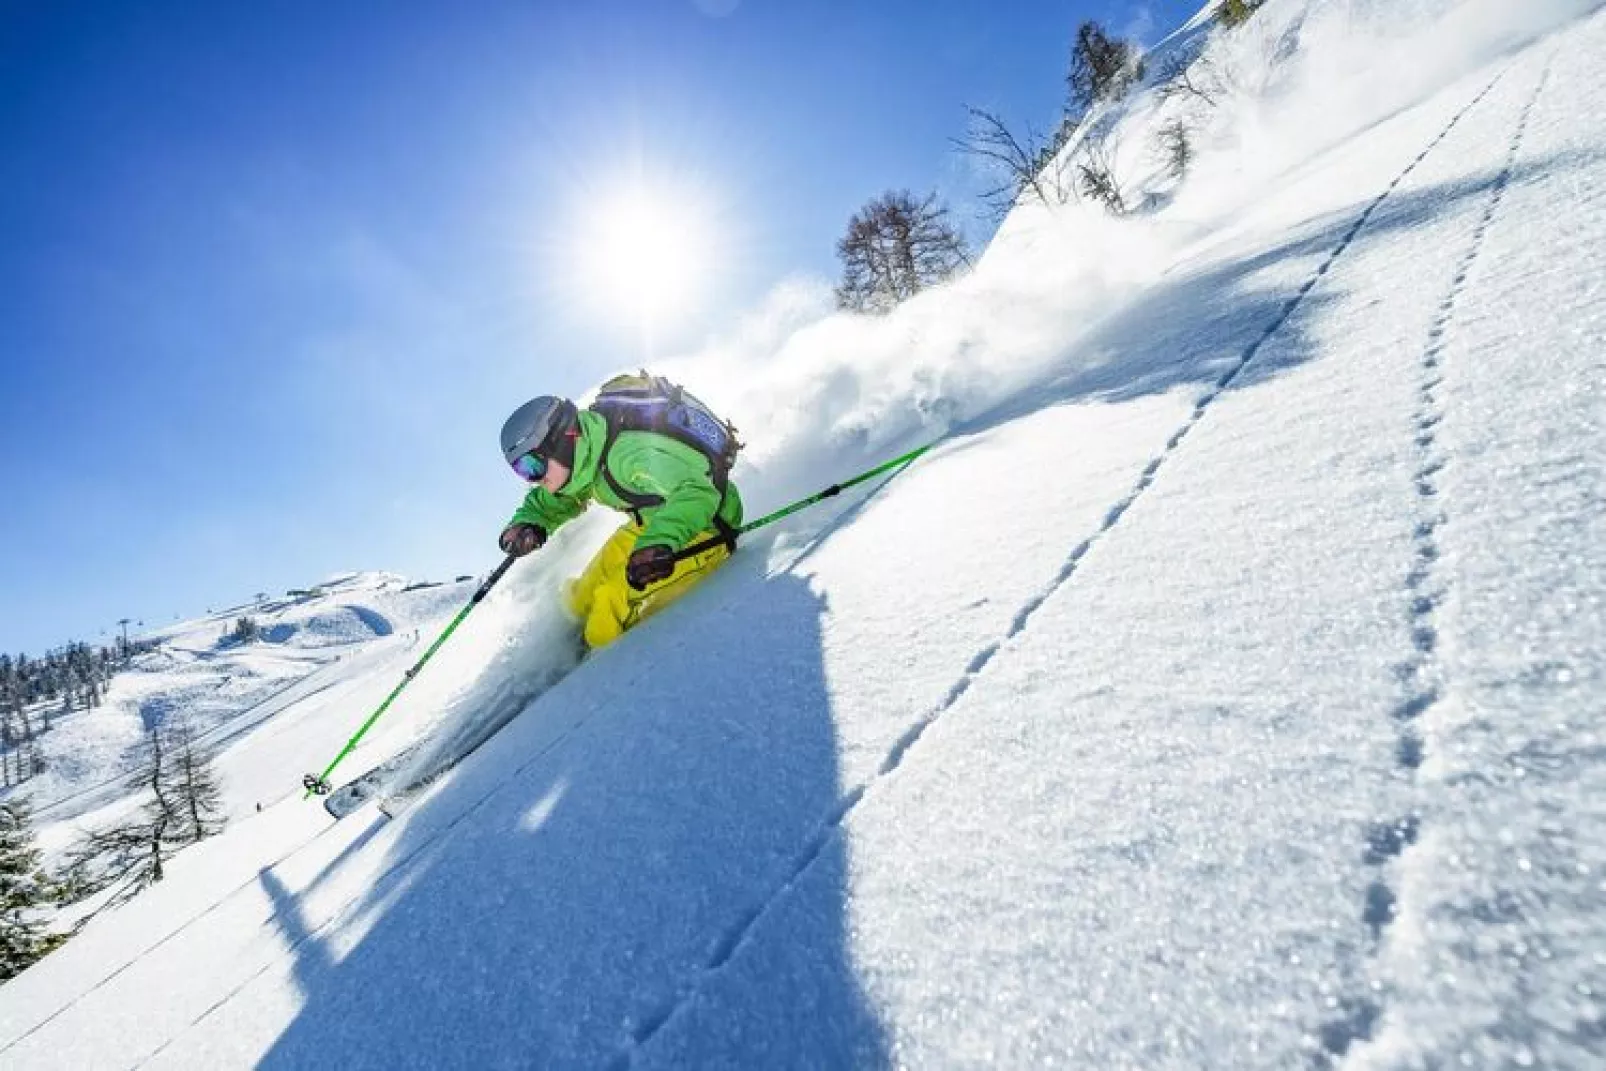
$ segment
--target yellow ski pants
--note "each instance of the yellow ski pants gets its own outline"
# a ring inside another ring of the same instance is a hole
[[[581,575],[567,585],[565,594],[568,607],[584,623],[584,638],[588,648],[599,648],[618,638],[622,633],[663,608],[688,591],[727,559],[731,551],[724,543],[677,563],[674,574],[639,591],[631,588],[626,580],[626,565],[642,528],[632,520],[619,528],[601,547]],[[700,534],[693,542],[700,542],[716,534],[711,531]]]

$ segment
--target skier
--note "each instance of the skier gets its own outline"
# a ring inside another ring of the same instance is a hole
[[[742,516],[742,501],[727,473],[739,447],[733,429],[679,387],[645,373],[609,380],[587,410],[556,396],[539,396],[514,411],[500,433],[504,457],[522,479],[535,485],[499,537],[500,548],[518,558],[540,548],[560,526],[580,514],[593,500],[632,516],[604,544],[581,574],[565,587],[566,605],[583,623],[584,640],[590,648],[601,647],[687,591],[729,557]],[[711,540],[720,540],[698,554],[677,562],[676,551]]]

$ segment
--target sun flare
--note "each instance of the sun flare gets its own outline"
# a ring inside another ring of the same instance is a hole
[[[606,316],[623,316],[645,332],[668,326],[694,312],[713,265],[713,240],[706,216],[693,200],[657,190],[635,188],[598,199],[575,237],[579,252],[577,281],[590,303]]]

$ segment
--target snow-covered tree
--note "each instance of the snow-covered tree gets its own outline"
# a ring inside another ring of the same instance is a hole
[[[256,619],[248,615],[239,616],[231,629],[225,628],[223,639],[227,642],[237,644],[249,643],[257,638],[260,633],[260,628]]]
[[[37,913],[54,901],[54,887],[39,867],[40,854],[33,844],[30,813],[26,803],[18,800],[0,801],[0,981],[11,978],[60,943],[62,937],[47,932]]]

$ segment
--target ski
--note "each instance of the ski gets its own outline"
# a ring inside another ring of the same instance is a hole
[[[381,796],[378,805],[379,811],[390,819],[395,819],[425,793],[438,779],[446,774],[452,767],[448,766],[415,780],[393,792],[387,793]]]
[[[414,744],[331,791],[324,800],[325,810],[338,821],[376,799],[380,799],[380,811],[392,818],[432,784],[459,764],[499,731],[512,717],[507,717],[474,729],[467,737],[447,740],[427,739]]]
[[[406,769],[423,749],[421,742],[408,748],[346,782],[329,793],[324,800],[324,808],[336,820],[344,818],[384,792],[387,785],[401,772]]]
[[[379,810],[388,818],[393,819],[425,793],[430,786],[454,769],[500,731],[517,714],[513,714],[479,727],[469,739],[450,742],[437,746],[436,753],[423,763],[412,763],[425,767],[422,771],[414,772],[403,785],[391,791],[380,791]],[[424,748],[420,746],[407,752],[406,759],[411,760]]]
[[[333,789],[309,773],[302,781],[309,793],[325,795],[325,810],[338,821],[377,799],[380,811],[390,819],[397,816],[429,788],[514,720],[535,697],[562,679],[590,654],[578,633],[574,637],[573,664],[550,672],[539,687],[492,704],[491,712],[482,723],[456,726],[445,735],[439,733],[417,740],[397,754]]]

